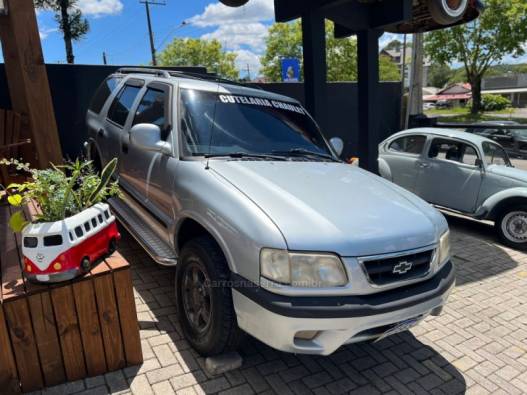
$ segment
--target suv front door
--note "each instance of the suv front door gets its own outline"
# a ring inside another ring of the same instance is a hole
[[[171,173],[166,168],[171,156],[159,152],[147,151],[129,143],[129,131],[134,125],[144,123],[158,125],[161,131],[161,139],[173,145],[173,141],[171,117],[172,108],[171,103],[172,89],[170,85],[157,82],[153,82],[148,84],[140,94],[141,98],[134,110],[133,118],[125,138],[127,149],[123,151],[121,176],[129,187],[142,199],[141,203],[146,204],[150,212],[164,228],[168,226],[172,217],[171,187],[172,183],[169,178]]]
[[[482,181],[482,171],[480,165],[481,161],[477,149],[473,145],[457,140],[437,137],[432,139],[421,162],[416,191],[418,195],[428,202],[441,206],[463,212],[472,213],[475,209]]]

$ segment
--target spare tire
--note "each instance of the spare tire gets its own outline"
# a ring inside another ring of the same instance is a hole
[[[467,10],[469,4],[469,0],[427,0],[427,3],[430,14],[434,21],[442,25],[450,25],[462,19],[464,15]]]
[[[227,6],[232,7],[239,7],[244,5],[249,1],[247,0],[220,0],[221,3]]]

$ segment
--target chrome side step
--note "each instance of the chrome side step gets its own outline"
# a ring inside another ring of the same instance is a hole
[[[118,198],[111,198],[108,202],[112,209],[114,214],[119,221],[126,229],[130,233],[152,258],[157,263],[164,266],[173,266],[177,264],[177,259],[172,248],[165,241],[161,240],[127,204],[122,200]]]

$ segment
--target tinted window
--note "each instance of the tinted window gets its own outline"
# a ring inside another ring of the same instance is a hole
[[[468,164],[472,166],[476,165],[476,160],[478,157],[476,150],[471,146],[458,141],[446,139],[434,139],[430,147],[428,154],[430,158],[453,161],[461,163]]]
[[[127,118],[135,99],[139,92],[141,88],[140,87],[125,85],[114,100],[109,110],[108,114],[108,118],[114,122],[122,126],[125,124]]]
[[[118,85],[122,77],[109,77],[102,83],[96,92],[90,104],[90,110],[96,113],[100,113],[106,101],[112,92]]]
[[[107,210],[103,213],[105,214],[105,218],[108,219],[110,218],[110,215],[108,210]]]
[[[84,225],[84,227],[87,233],[88,232],[89,232],[91,228],[89,222],[86,222]]]
[[[63,241],[63,239],[61,235],[51,235],[53,236],[48,236],[44,237],[43,242],[44,240],[44,246],[48,246],[46,247],[53,246],[57,246],[62,245]]]
[[[103,219],[102,215],[99,214],[98,217],[99,223],[103,224],[101,223],[103,223]]]
[[[75,233],[77,237],[82,237],[83,235],[83,231],[81,227],[79,226],[75,228]]]
[[[317,126],[302,107],[298,104],[258,97],[235,95],[219,94],[195,90],[183,89],[181,93],[182,110],[181,121],[181,128],[183,136],[183,150],[186,155],[221,154],[237,153],[270,154],[287,155],[282,153],[293,149],[308,150],[319,154],[332,155]]]
[[[137,109],[133,123],[134,125],[140,123],[151,123],[163,128],[165,124],[165,102],[166,94],[164,91],[148,88]]]
[[[496,144],[493,144],[485,141],[482,145],[484,156],[484,160],[487,165],[495,164],[496,165],[512,166],[508,157],[506,153],[502,147]]]
[[[423,148],[426,141],[426,137],[418,135],[413,135],[411,136],[407,136],[399,138],[392,142],[389,147],[389,150],[399,152],[414,154],[421,154]]]
[[[70,241],[73,241],[74,239],[72,232],[69,232],[69,237]]]
[[[29,248],[36,248],[38,244],[38,239],[35,237],[24,237],[24,247]]]
[[[92,226],[95,228],[97,226],[97,222],[96,218],[94,218],[90,221],[92,222]]]

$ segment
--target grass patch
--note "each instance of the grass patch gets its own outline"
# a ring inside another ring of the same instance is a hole
[[[515,121],[522,124],[527,124],[527,118],[522,118],[514,117],[514,110],[508,109],[503,110],[477,114],[475,115],[471,114],[469,108],[455,108],[451,109],[436,109],[424,112],[428,117],[440,117],[439,122],[448,123],[474,123],[488,121]],[[505,117],[504,115],[510,115]],[[495,115],[500,115],[499,117]]]

